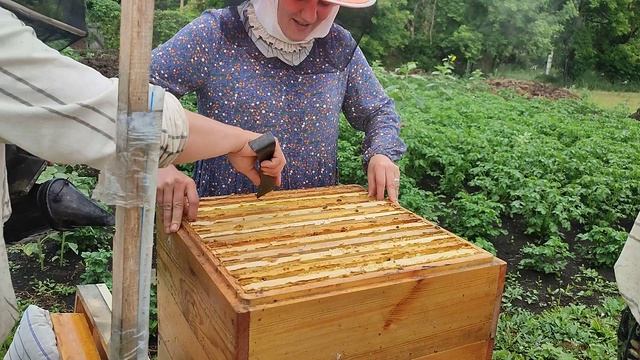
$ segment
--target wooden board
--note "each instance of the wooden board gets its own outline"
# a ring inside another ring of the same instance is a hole
[[[86,320],[83,314],[75,313],[51,313],[51,318],[53,325],[53,329],[56,336],[57,344],[61,360],[100,360],[101,358]]]
[[[372,201],[360,186],[340,186],[329,188],[274,192],[258,200],[253,195],[233,196],[201,199],[197,222],[186,224],[175,236],[161,236],[158,242],[159,319],[162,359],[190,359],[205,356],[212,359],[363,359],[442,359],[449,353],[457,359],[490,359],[507,264],[485,251],[432,223],[390,202]]]
[[[111,307],[111,295],[105,284],[91,284],[89,285],[79,285],[77,288],[75,303],[74,312],[84,315],[95,343],[97,346],[101,359],[108,360],[110,338],[111,334],[111,318],[112,314]]]

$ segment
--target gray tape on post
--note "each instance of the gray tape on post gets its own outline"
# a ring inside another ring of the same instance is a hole
[[[125,207],[155,207],[156,177],[160,151],[161,117],[161,112],[135,112],[128,116],[118,116],[118,127],[116,153],[107,166],[100,174],[99,181],[94,192],[94,197],[108,205],[113,205]],[[126,131],[126,136],[122,133]]]

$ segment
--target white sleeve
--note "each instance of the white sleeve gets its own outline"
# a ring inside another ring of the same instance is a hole
[[[15,144],[39,157],[55,162],[75,164],[83,163],[101,170],[115,153],[115,138],[118,84],[116,79],[108,79],[93,69],[61,55],[38,40],[32,29],[26,26],[7,10],[0,8],[0,137],[7,143]],[[168,102],[164,102],[165,92],[160,88],[153,85],[150,89],[157,104],[150,108],[168,110],[163,122],[161,166],[175,158],[184,145],[187,135],[186,117],[179,103],[167,93]]]

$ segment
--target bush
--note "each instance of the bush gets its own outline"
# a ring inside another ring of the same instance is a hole
[[[613,267],[617,259],[623,248],[627,238],[627,232],[608,227],[594,226],[589,232],[578,235],[576,238],[582,241],[581,245],[578,249],[579,253],[585,258],[590,260],[593,265],[600,266]]]
[[[568,244],[558,237],[553,236],[542,245],[536,245],[528,244],[521,249],[521,254],[524,256],[519,265],[522,268],[528,268],[548,274],[559,274],[563,271],[569,260],[575,256],[569,250]]]
[[[157,10],[154,14],[153,45],[154,48],[173,37],[178,31],[188,24],[199,15],[197,12],[193,12],[177,10]]]
[[[102,44],[104,48],[111,49],[119,49],[120,8],[120,6],[118,2],[111,0],[88,0],[86,4],[87,6],[87,18],[89,27],[95,28],[99,33],[93,35],[95,40]]]

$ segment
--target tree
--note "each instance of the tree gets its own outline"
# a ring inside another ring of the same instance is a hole
[[[640,3],[636,0],[566,0],[564,4],[570,4],[576,9],[577,15],[565,24],[563,35],[560,40],[566,49],[563,55],[565,66],[565,73],[569,79],[575,79],[591,71],[604,74],[607,78],[621,80],[640,80]]]

